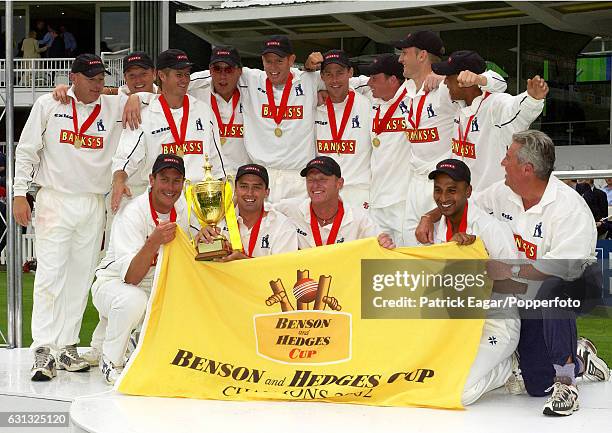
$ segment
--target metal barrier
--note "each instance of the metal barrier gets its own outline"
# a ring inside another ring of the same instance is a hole
[[[34,244],[35,235],[33,234],[26,234],[21,237],[22,240],[21,245],[21,258],[20,263],[23,264],[36,258]],[[0,265],[7,265],[6,249],[5,247],[0,254]]]

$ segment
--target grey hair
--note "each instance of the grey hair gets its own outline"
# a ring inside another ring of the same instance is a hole
[[[555,158],[555,148],[552,139],[546,134],[537,130],[527,130],[522,132],[514,133],[512,137],[513,142],[518,142],[521,146],[516,155],[519,163],[523,164],[528,163],[532,164],[536,176],[542,180],[548,180],[554,168]]]

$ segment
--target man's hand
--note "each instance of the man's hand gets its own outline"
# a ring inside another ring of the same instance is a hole
[[[415,235],[418,242],[422,244],[432,244],[434,240],[434,224],[431,217],[427,215],[422,216],[418,225],[415,231]]]
[[[26,197],[24,196],[15,196],[13,202],[13,212],[16,222],[23,227],[27,227],[31,219],[31,209]]]
[[[245,255],[242,251],[236,250],[238,251],[234,251],[229,255],[221,258],[217,258],[213,260],[216,262],[228,262],[232,261],[245,259],[249,259],[249,257]]]
[[[393,240],[389,234],[385,233],[382,233],[378,235],[377,239],[380,246],[387,249],[393,249],[397,247],[393,241]]]
[[[220,229],[217,227],[213,228],[212,226],[208,225],[200,229],[198,233],[195,238],[196,243],[204,243],[208,244],[212,243],[215,239],[220,233]]]
[[[317,92],[317,106],[321,106],[325,104],[329,94],[328,94],[327,90],[321,90]]]
[[[438,88],[440,84],[444,81],[445,77],[445,76],[435,74],[435,73],[431,72],[425,79],[423,83],[423,87],[425,92],[429,92]]]
[[[312,52],[308,57],[304,65],[304,68],[308,71],[314,71],[319,69],[321,64],[324,61],[323,56],[321,52]]]
[[[486,86],[487,82],[487,77],[480,75],[468,70],[463,70],[458,75],[457,80],[459,87],[470,87],[478,85],[479,86]]]
[[[141,123],[140,108],[140,100],[138,95],[134,94],[130,95],[125,105],[124,110],[122,117],[123,126],[124,130],[128,125],[132,131],[137,129]]]
[[[71,97],[69,97],[67,93],[70,88],[70,86],[63,84],[57,84],[52,93],[53,98],[58,101],[59,101],[63,104],[67,104],[70,103]]]
[[[147,242],[150,242],[152,247],[157,251],[161,245],[165,244],[175,239],[176,233],[176,228],[177,226],[175,222],[167,221],[161,221],[156,227],[152,234],[147,238]]]
[[[121,201],[124,195],[127,197],[133,197],[130,188],[126,185],[125,180],[115,180],[112,185],[111,202],[111,212],[116,213],[120,207]]]
[[[458,232],[453,235],[450,241],[453,242],[451,241],[457,242],[458,245],[463,246],[470,245],[474,243],[476,239],[476,236],[465,233]]]
[[[527,80],[527,93],[535,99],[540,100],[545,98],[549,91],[549,88],[545,80],[538,75],[537,75],[530,79]]]
[[[493,280],[506,280],[512,278],[511,265],[495,260],[490,260],[486,262],[487,273],[488,277]]]

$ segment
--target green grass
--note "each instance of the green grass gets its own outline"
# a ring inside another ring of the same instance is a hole
[[[599,356],[612,366],[612,308],[601,307],[593,311],[592,315],[578,318],[578,329],[579,335],[589,338],[596,344]],[[33,273],[23,274],[23,285],[24,289],[23,298],[23,344],[27,347],[32,343],[30,321],[32,307],[32,290],[34,277]],[[82,324],[80,335],[80,345],[85,346],[90,344],[92,333],[98,321],[98,315],[91,301],[90,295]],[[7,323],[6,306],[7,302],[6,289],[6,271],[0,271],[0,329],[6,337]]]

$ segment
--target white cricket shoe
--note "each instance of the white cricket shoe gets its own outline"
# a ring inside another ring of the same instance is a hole
[[[576,386],[563,383],[559,381],[555,381],[551,387],[546,390],[547,392],[552,390],[552,393],[546,402],[543,409],[543,414],[550,416],[569,416],[579,409],[578,396],[578,391]]]
[[[59,354],[57,368],[60,369],[64,369],[71,372],[79,372],[88,371],[90,368],[90,364],[81,357],[78,353],[77,349],[76,345],[69,345],[62,348]]]
[[[50,347],[42,346],[35,349],[35,359],[31,371],[31,381],[48,381],[56,376],[56,363],[54,358],[50,351]]]
[[[584,366],[585,370],[582,376],[584,380],[591,381],[606,381],[610,380],[610,369],[604,360],[597,356],[597,350],[593,342],[586,338],[580,337],[577,343],[577,354],[581,357],[584,362]]]
[[[510,376],[507,380],[504,385],[505,389],[511,394],[516,395],[528,394],[527,393],[524,382],[519,364],[519,356],[517,350],[511,355],[512,363],[512,371]]]
[[[91,349],[86,352],[81,356],[90,366],[95,367],[93,366],[98,366],[100,361],[101,355],[101,350],[95,347],[92,347]]]
[[[114,384],[121,374],[123,370],[123,366],[116,366],[102,354],[100,361],[99,367],[102,373],[107,384],[114,385]]]

